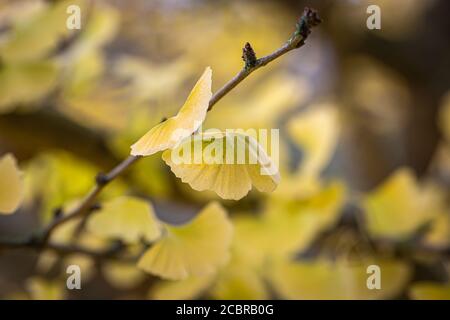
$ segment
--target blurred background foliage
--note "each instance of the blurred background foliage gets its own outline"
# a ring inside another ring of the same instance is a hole
[[[141,160],[101,194],[102,211],[82,234],[73,235],[81,221],[69,222],[51,236],[57,243],[79,243],[91,249],[105,248],[125,236],[100,215],[106,210],[138,213],[122,223],[141,224],[140,212],[153,217],[151,222],[183,240],[181,248],[165,238],[149,249],[173,247],[178,263],[159,268],[144,244],[134,236],[125,250],[132,255],[144,253],[148,259],[146,267],[138,268],[135,261],[121,261],[82,254],[59,255],[49,251],[0,249],[0,298],[63,299],[122,298],[309,299],[450,298],[450,219],[449,202],[450,170],[450,47],[449,2],[441,0],[306,1],[100,0],[41,1],[37,0],[0,1],[0,154],[13,153],[24,176],[25,192],[22,205],[14,214],[0,217],[0,240],[22,239],[50,221],[57,207],[69,207],[89,191],[97,173],[108,170],[129,154],[129,146],[160,120],[175,114],[203,69],[209,64],[213,70],[213,92],[242,68],[241,49],[248,40],[259,56],[267,55],[288,39],[305,4],[318,9],[325,22],[313,32],[306,46],[282,58],[250,76],[209,113],[203,128],[280,128],[280,184],[274,194],[251,193],[240,201],[223,201],[211,192],[196,192],[173,176],[158,154]],[[82,266],[82,290],[66,290],[66,269],[71,263]],[[367,5],[378,4],[382,11],[382,30],[366,29]],[[78,4],[82,11],[81,31],[66,29],[67,5]],[[375,264],[381,266],[382,290],[368,290],[366,267]],[[180,276],[179,265],[188,266],[185,276]]]

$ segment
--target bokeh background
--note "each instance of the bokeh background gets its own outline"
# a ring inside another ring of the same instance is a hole
[[[305,5],[317,9],[324,22],[313,31],[305,46],[258,70],[216,105],[208,115],[204,128],[280,128],[280,159],[281,183],[273,194],[253,192],[240,201],[226,201],[209,192],[196,192],[176,178],[158,154],[141,160],[101,194],[101,202],[126,194],[151,201],[159,220],[171,224],[188,223],[209,201],[218,200],[226,209],[234,228],[229,261],[207,275],[174,281],[138,270],[133,261],[120,261],[81,254],[62,255],[31,249],[0,248],[0,298],[119,299],[197,298],[218,299],[416,299],[450,298],[450,220],[449,201],[450,169],[450,42],[449,2],[444,0],[298,1],[230,1],[182,0],[49,1],[1,0],[0,5],[0,154],[13,153],[25,177],[25,198],[18,212],[0,217],[0,241],[26,238],[51,221],[55,209],[77,201],[90,189],[98,172],[106,172],[129,154],[129,146],[164,117],[174,116],[205,66],[212,66],[214,92],[240,70],[243,44],[250,41],[258,57],[271,53],[289,38]],[[66,267],[69,263],[82,266],[82,290],[66,290]],[[66,30],[67,5],[78,4],[82,9],[82,30]],[[376,264],[381,268],[382,290],[370,290],[366,288],[367,266]],[[381,7],[381,30],[368,30],[366,8],[372,3]],[[99,241],[85,230],[83,237],[54,239],[70,243],[78,241],[94,249]],[[125,250],[140,250],[138,244]]]

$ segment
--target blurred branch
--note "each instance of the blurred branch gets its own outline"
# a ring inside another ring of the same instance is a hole
[[[271,54],[256,60],[255,53],[248,42],[243,49],[243,57],[245,64],[242,70],[213,95],[209,102],[208,111],[212,109],[215,104],[246,78],[253,72],[282,56],[288,52],[303,46],[313,27],[318,25],[321,21],[316,11],[309,8],[305,8],[303,14],[296,25],[296,30],[288,41],[282,46]],[[22,243],[14,244],[0,243],[0,247],[7,247],[11,248],[24,247],[50,248],[58,252],[74,250],[74,247],[60,247],[56,248],[55,245],[49,242],[52,232],[60,225],[74,218],[88,214],[95,203],[96,197],[103,189],[108,184],[133,164],[140,159],[140,156],[129,156],[106,174],[99,174],[96,178],[96,184],[83,200],[76,206],[68,212],[56,215],[53,221],[42,231],[40,235]],[[97,254],[93,252],[83,251],[87,254]]]
[[[49,106],[44,107],[31,113],[17,112],[0,115],[0,141],[4,144],[13,142],[14,147],[8,147],[9,150],[14,148],[17,149],[15,153],[20,155],[25,158],[36,153],[52,149],[63,149],[89,160],[102,168],[108,168],[115,164],[118,160],[106,144],[104,138],[96,132],[88,128],[82,126],[64,117]],[[2,137],[7,137],[7,140],[3,141]]]
[[[45,249],[55,252],[59,255],[63,256],[71,254],[80,254],[88,256],[92,258],[101,259],[119,259],[122,261],[136,261],[138,257],[128,255],[128,256],[122,254],[125,247],[120,242],[114,243],[108,248],[100,250],[96,250],[92,249],[82,246],[74,244],[62,244],[49,242],[45,244]],[[26,241],[10,242],[4,242],[0,243],[0,249],[25,249],[42,250],[42,244],[34,239]]]

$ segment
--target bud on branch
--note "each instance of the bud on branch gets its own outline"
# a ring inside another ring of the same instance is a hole
[[[245,68],[248,69],[252,68],[256,66],[257,60],[256,55],[252,47],[249,42],[247,42],[244,47],[243,50],[242,59],[244,60],[245,64]]]
[[[296,25],[296,30],[290,40],[291,43],[296,43],[296,49],[305,43],[304,42],[310,33],[312,28],[318,25],[322,22],[321,18],[319,16],[317,11],[308,7],[305,7],[303,14],[299,20]]]

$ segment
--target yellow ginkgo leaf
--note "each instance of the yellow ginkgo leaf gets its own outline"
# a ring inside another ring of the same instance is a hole
[[[234,236],[232,246],[232,260],[227,264],[226,269],[232,263],[238,262],[242,259],[246,260],[242,264],[249,266],[256,267],[261,266],[269,254],[267,248],[267,242],[277,242],[286,245],[285,241],[277,241],[280,240],[272,236],[274,234],[267,235],[267,231],[271,231],[274,229],[268,229],[267,225],[261,217],[247,212],[241,212],[233,217]],[[285,232],[287,235],[289,232]]]
[[[51,233],[50,240],[55,243],[63,244],[67,244],[73,241],[74,239],[74,235],[81,222],[81,218],[77,217],[68,221],[57,228],[56,228],[54,232]]]
[[[105,69],[105,61],[101,46],[111,40],[117,31],[119,23],[119,15],[116,9],[103,4],[99,4],[90,8],[89,17],[82,29],[83,30],[71,46],[61,55],[58,58],[66,68],[63,81],[64,85],[63,91],[64,97],[63,101],[70,99],[74,99],[78,100],[92,93],[102,91],[97,89],[101,77]],[[67,107],[63,104],[59,110],[63,111]],[[105,120],[97,116],[97,121]]]
[[[74,92],[70,97],[69,95],[65,96],[59,107],[61,113],[79,123],[91,127],[96,128],[110,132],[116,132],[124,129],[128,120],[126,111],[120,99],[121,93],[117,92],[113,89],[97,87],[89,93],[82,95],[78,95]],[[89,89],[93,88],[88,84]],[[108,117],[103,116],[108,113]]]
[[[279,206],[280,211],[274,210],[278,215],[273,214],[260,217],[240,217],[235,220],[236,236],[234,249],[241,256],[252,257],[248,264],[261,264],[268,260],[280,257],[289,256],[302,251],[308,247],[318,232],[319,222],[314,216],[302,213],[298,208],[294,208],[289,204]]]
[[[251,189],[253,184],[260,192],[272,192],[277,186],[280,180],[278,169],[263,149],[253,137],[244,134],[225,132],[205,132],[189,137],[173,150],[166,150],[163,154],[163,159],[171,168],[175,175],[194,189],[198,191],[212,190],[218,194],[220,198],[238,200],[244,197]]]
[[[90,256],[82,254],[73,253],[65,256],[63,261],[64,269],[71,265],[75,265],[79,266],[82,272],[84,282],[85,281],[89,281],[95,273],[95,262]],[[42,273],[47,273],[59,263],[57,262],[61,262],[61,258],[57,253],[53,251],[48,250],[42,252],[39,256],[37,261],[36,268]],[[56,243],[61,243],[63,242],[57,241],[53,241]],[[91,246],[86,246],[86,248],[93,249],[89,247]]]
[[[267,203],[267,207],[265,211],[265,215],[278,215],[282,212],[297,212],[313,216],[318,220],[321,229],[326,229],[332,227],[340,217],[340,212],[346,201],[347,193],[345,185],[341,181],[335,180],[323,186],[322,186],[320,191],[309,197],[303,198],[293,198],[289,199],[276,197],[270,198]]]
[[[274,197],[289,199],[296,199],[307,198],[313,196],[320,191],[323,186],[323,182],[320,177],[316,174],[306,174],[303,172],[296,172],[292,173],[290,172],[282,171],[283,179],[278,187],[273,194]]]
[[[137,268],[134,264],[118,261],[111,261],[102,265],[102,273],[109,283],[115,287],[121,289],[128,289],[132,288],[140,283],[144,279],[145,275],[142,271]]]
[[[365,197],[363,201],[368,230],[373,236],[400,240],[409,237],[421,227],[442,212],[442,194],[437,187],[430,185],[420,185],[417,180],[413,172],[407,168],[400,168],[380,186]]]
[[[167,279],[177,280],[184,279],[191,276],[202,276],[215,272],[219,266],[223,265],[227,261],[229,256],[228,252],[232,237],[232,225],[227,216],[226,212],[219,203],[214,202],[206,206],[189,224],[178,226],[166,226],[166,231],[163,237],[144,253],[138,262],[138,267],[145,271]]]
[[[417,282],[419,283],[414,283],[411,287],[409,291],[409,295],[414,299],[419,300],[450,300],[450,284],[445,284],[429,282]]]
[[[221,300],[260,300],[267,299],[269,295],[267,287],[260,273],[246,263],[235,263],[234,261],[221,270],[219,273],[216,281],[211,290],[211,294],[213,298]]]
[[[37,270],[42,273],[46,273],[50,271],[55,265],[59,260],[59,256],[54,251],[46,250],[47,251],[42,251],[39,255],[36,264],[36,270]]]
[[[270,242],[266,240],[269,250],[273,255],[278,254],[289,254],[305,250],[319,233],[332,227],[338,220],[341,216],[341,210],[345,203],[346,197],[345,187],[342,183],[335,181],[326,186],[318,193],[312,197],[302,200],[282,200],[272,199],[268,202],[264,214],[264,219],[268,228],[268,232],[272,232],[273,238],[278,240]],[[273,231],[270,231],[270,225],[273,225]],[[282,239],[286,242],[283,245]]]
[[[101,251],[108,250],[111,246],[111,242],[101,237],[99,237],[89,232],[85,231],[81,233],[81,236],[78,235],[74,241],[74,238],[72,234],[72,242],[75,241],[81,246],[87,248],[94,250]],[[69,221],[65,224],[70,223]]]
[[[137,156],[147,156],[166,149],[172,148],[177,145],[180,141],[194,133],[201,125],[205,119],[207,111],[212,94],[211,90],[212,78],[212,72],[211,68],[207,67],[189,95],[185,103],[176,116],[170,118],[154,127],[135,143],[131,147],[131,154]]]
[[[34,201],[38,201],[41,208],[41,213],[40,217],[43,223],[49,222],[52,218],[54,209],[63,205],[67,212],[70,206],[71,206],[88,192],[92,185],[92,178],[100,170],[91,163],[65,152],[59,152],[43,153],[33,158],[27,165],[25,169],[25,192],[24,203],[27,205],[32,205]],[[100,199],[108,199],[123,194],[125,185],[122,181],[116,180],[100,195]],[[41,187],[45,184],[45,188]]]
[[[233,246],[233,259],[236,259],[236,255],[246,260],[245,264],[257,266],[278,258],[291,257],[307,249],[319,233],[333,226],[338,220],[346,198],[344,186],[339,182],[333,182],[315,196],[305,200],[290,200],[271,197],[267,200],[263,213],[257,216],[250,214],[239,214],[233,220],[235,231]]]
[[[31,299],[36,300],[60,300],[64,299],[64,291],[65,281],[55,280],[52,281],[37,277],[27,279],[26,285],[31,297]]]
[[[172,92],[181,86],[182,82],[191,76],[194,67],[191,61],[183,58],[162,64],[161,62],[153,63],[146,58],[137,58],[131,55],[125,55],[119,57],[114,70],[120,78],[126,79],[130,89],[132,98],[139,102],[147,101],[150,99],[159,99],[167,97],[174,94]]]
[[[99,3],[99,4],[90,8],[91,10],[90,15],[77,42],[75,43],[73,48],[70,49],[73,55],[75,50],[79,54],[95,50],[113,39],[118,29],[120,20],[119,11],[115,8],[104,3]]]
[[[149,299],[164,300],[179,300],[192,299],[197,297],[204,293],[212,283],[215,277],[215,274],[209,274],[211,275],[199,276],[193,276],[182,280],[176,281],[165,280],[157,283],[152,287],[148,295]]]
[[[86,0],[65,0],[52,4],[42,6],[26,19],[22,19],[14,24],[0,44],[0,56],[1,60],[7,63],[16,63],[21,62],[36,61],[49,54],[52,49],[56,48],[58,41],[69,35],[77,31],[67,28],[66,23],[68,17],[67,8],[71,5],[76,5],[85,10]]]
[[[292,256],[307,249],[319,233],[332,227],[338,220],[346,198],[344,185],[339,182],[332,182],[316,195],[308,199],[290,200],[271,197],[267,200],[264,210],[260,216],[245,215],[234,218],[235,232],[235,243],[233,247],[240,255],[251,257],[251,263],[259,263],[280,257]]]
[[[88,221],[87,227],[89,231],[96,235],[107,238],[116,238],[130,244],[136,243],[143,239],[151,243],[160,236],[161,231],[159,223],[155,216],[152,206],[149,202],[132,197],[127,197],[123,196],[104,203],[99,211],[95,213]]]
[[[432,247],[441,248],[445,248],[450,247],[450,212],[442,212],[434,218],[431,222],[428,232],[424,235],[423,240],[425,244]]]
[[[335,261],[321,259],[313,261],[277,261],[272,267],[269,272],[269,279],[277,293],[282,297],[288,299],[321,299],[325,300],[334,299],[340,300],[351,299],[379,299],[392,298],[399,294],[408,280],[410,275],[410,268],[402,262],[393,260],[383,260],[366,258],[359,261],[347,261],[340,258]],[[381,290],[372,290],[368,288],[368,277],[367,268],[371,265],[378,265],[382,273],[380,280]]]
[[[16,161],[13,155],[7,154],[0,158],[0,214],[11,214],[17,209],[21,202],[23,194],[23,182],[21,177],[21,173],[18,168]]]
[[[54,62],[48,61],[40,61],[23,64],[3,66],[0,70],[0,113],[8,112],[13,108],[20,104],[28,104],[42,98],[52,90],[56,84],[58,73],[58,69]]]
[[[95,266],[95,261],[91,257],[87,255],[74,253],[75,254],[71,254],[64,258],[63,264],[66,271],[69,266],[70,266],[74,265],[79,267],[82,274],[83,280],[84,281],[89,281],[95,274],[96,269]]]
[[[81,216],[68,221],[57,228],[52,233],[50,239],[51,242],[57,244],[76,244],[84,248],[96,251],[102,251],[106,250],[111,246],[110,242],[89,232],[85,231],[80,234],[77,233],[79,227],[82,221]],[[53,256],[42,257],[42,254],[38,262],[45,268],[51,266]],[[85,259],[77,255],[71,255],[72,258],[66,260],[80,260],[80,264],[87,266],[91,263]]]
[[[335,106],[331,105],[319,105],[315,106],[311,106],[311,109],[295,117],[288,122],[288,130],[294,142],[301,148],[304,153],[304,159],[299,169],[302,174],[307,175],[317,175],[330,160],[336,147],[339,135],[340,128],[338,120],[338,114]]]

